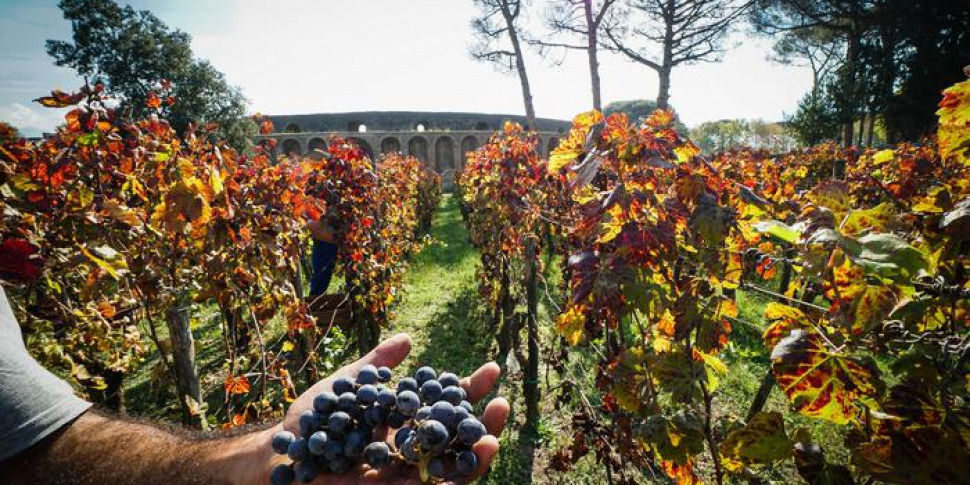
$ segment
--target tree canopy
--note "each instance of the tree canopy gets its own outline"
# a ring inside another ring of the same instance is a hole
[[[245,116],[247,101],[240,89],[229,84],[224,75],[207,61],[195,59],[190,46],[191,38],[187,33],[169,27],[151,12],[118,5],[112,0],[62,0],[59,4],[65,19],[71,22],[73,33],[71,41],[47,40],[46,49],[57,65],[73,68],[82,76],[105,83],[113,92],[123,96],[122,112],[132,117],[140,117],[146,114],[146,98],[160,81],[167,80],[174,85],[176,100],[168,117],[178,131],[183,132],[190,123],[217,123],[219,127],[215,134],[224,138],[236,148],[245,148],[248,136],[255,132],[255,126]]]

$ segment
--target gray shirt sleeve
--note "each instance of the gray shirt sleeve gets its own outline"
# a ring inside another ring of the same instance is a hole
[[[0,287],[0,461],[14,456],[70,422],[92,405],[76,397],[68,384],[43,368],[28,354],[22,339],[19,327],[2,287]]]

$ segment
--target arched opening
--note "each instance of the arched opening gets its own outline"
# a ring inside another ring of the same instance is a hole
[[[388,154],[401,152],[401,143],[397,138],[393,137],[386,137],[381,142],[381,154]]]
[[[294,139],[286,139],[282,144],[282,154],[286,156],[291,157],[300,156],[302,153],[301,147],[299,141]]]
[[[354,137],[348,140],[353,142],[362,149],[368,158],[375,160],[373,149],[369,143],[363,139]]]
[[[301,133],[302,131],[301,127],[297,124],[295,123],[291,123],[286,126],[286,127],[284,131],[288,133]]]
[[[467,158],[469,152],[475,151],[479,146],[478,139],[474,136],[469,135],[463,138],[460,145],[461,149],[459,164],[460,168],[464,166],[464,163]]]
[[[347,132],[354,132],[363,133],[367,131],[367,126],[360,121],[350,121],[347,126]]]
[[[408,154],[414,156],[424,163],[429,162],[428,151],[428,143],[426,139],[419,136],[417,136],[410,139],[408,143]]]
[[[490,131],[491,129],[488,123],[483,121],[479,121],[481,122],[476,123],[474,127],[474,130],[481,131]]]
[[[547,156],[551,154],[556,147],[558,146],[559,142],[559,138],[555,137],[553,137],[548,140],[547,147]]]
[[[325,152],[327,151],[328,145],[326,141],[321,138],[317,137],[311,139],[308,144],[308,153],[310,157],[317,159]]]
[[[435,144],[435,153],[436,169],[440,174],[448,170],[453,170],[456,168],[455,157],[455,148],[454,143],[451,137],[444,136],[439,138]]]

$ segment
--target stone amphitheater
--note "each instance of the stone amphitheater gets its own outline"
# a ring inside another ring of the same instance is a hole
[[[329,138],[336,137],[354,140],[372,157],[382,154],[398,152],[413,155],[442,174],[447,189],[451,186],[455,172],[464,162],[464,153],[477,149],[494,132],[500,129],[505,121],[512,121],[527,125],[524,116],[491,114],[440,112],[356,112],[352,113],[285,115],[268,116],[278,131],[270,134],[258,136],[256,140],[277,139],[276,154],[309,154],[316,149],[326,149]],[[540,141],[539,151],[545,157],[554,148],[570,127],[568,120],[536,119],[536,131]]]

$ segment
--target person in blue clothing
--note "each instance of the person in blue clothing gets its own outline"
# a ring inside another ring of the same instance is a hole
[[[310,296],[319,296],[327,292],[335,268],[338,248],[335,239],[335,232],[332,226],[325,221],[324,216],[307,224],[313,240],[311,257],[312,267],[312,274],[310,284]]]

